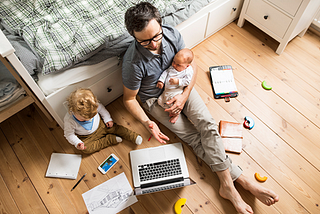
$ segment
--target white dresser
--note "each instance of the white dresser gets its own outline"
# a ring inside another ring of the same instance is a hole
[[[183,37],[186,47],[192,48],[227,25],[235,20],[239,16],[243,2],[243,0],[213,0],[210,4],[203,8],[187,20],[183,22],[176,26],[176,27],[180,32]]]
[[[313,19],[320,6],[320,0],[245,0],[242,8],[238,22],[238,26],[242,27],[245,21],[246,20],[250,22],[263,31],[272,37],[280,43],[276,51],[277,54],[281,54],[288,43],[291,40],[298,35],[301,37],[305,34]]]

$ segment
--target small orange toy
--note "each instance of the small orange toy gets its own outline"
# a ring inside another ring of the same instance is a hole
[[[258,181],[263,182],[264,182],[268,179],[267,178],[266,176],[262,177],[261,177],[259,173],[255,173],[255,177]]]

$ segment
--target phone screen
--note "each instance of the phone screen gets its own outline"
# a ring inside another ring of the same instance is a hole
[[[99,166],[106,172],[118,161],[111,155],[112,156],[108,156],[110,157]]]

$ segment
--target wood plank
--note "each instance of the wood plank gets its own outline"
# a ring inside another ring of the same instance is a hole
[[[0,162],[3,164],[0,164],[0,170],[1,180],[5,182],[7,189],[3,189],[2,193],[9,191],[7,201],[11,196],[15,204],[12,208],[13,211],[17,206],[21,213],[31,213],[35,212],[40,213],[47,213],[47,211],[32,183],[31,179],[19,162],[19,160],[14,152],[11,148],[7,139],[12,137],[13,133],[5,132],[6,136],[0,131]],[[17,144],[23,143],[24,139],[18,138]],[[0,124],[1,127],[7,123],[4,122]],[[8,212],[11,213],[17,213],[15,212]]]
[[[0,116],[0,122],[1,122],[7,119],[18,112],[34,102],[32,98],[33,97],[27,96],[20,98],[6,107],[6,109],[2,110]]]
[[[274,174],[270,174],[267,184],[267,182],[262,185],[277,192],[282,200],[271,207],[268,207],[257,201],[254,198],[250,193],[246,192],[241,192],[241,195],[245,198],[247,203],[253,207],[255,207],[255,213],[258,208],[258,213],[263,212],[272,213],[271,208],[275,208],[281,210],[286,210],[290,213],[294,213],[297,211],[302,212],[306,212],[302,206],[280,185],[274,178]],[[250,177],[252,182],[258,182],[254,178],[254,173],[259,172],[266,175],[271,173],[265,169],[262,163],[266,163],[270,164],[270,160],[268,154],[266,155],[266,159],[261,160],[261,157],[264,157],[264,153],[258,151],[261,146],[256,144],[260,142],[251,136],[246,134],[244,131],[244,139],[252,143],[250,144],[257,154],[253,153],[246,153],[247,144],[244,150],[246,152],[242,152],[241,155],[233,155],[229,153],[234,163],[239,165],[244,170],[243,174],[249,178]],[[197,86],[196,88],[202,97],[202,99],[207,100],[206,104],[210,112],[214,118],[221,118],[221,120],[234,121],[234,118],[230,115],[224,114],[225,110],[221,108],[221,106],[210,97],[206,93],[202,92],[201,88]],[[260,205],[260,207],[257,206]]]
[[[319,128],[313,124],[307,119],[293,108],[292,105],[288,104],[289,100],[285,100],[278,95],[285,88],[274,89],[268,93],[260,86],[263,79],[258,80],[251,75],[246,73],[248,71],[242,69],[243,64],[237,64],[228,60],[228,56],[224,61],[218,61],[221,57],[220,54],[217,58],[216,54],[210,54],[210,58],[214,57],[217,61],[216,63],[227,63],[232,64],[234,68],[239,69],[234,71],[235,78],[239,79],[245,87],[252,91],[254,91],[259,103],[252,103],[253,99],[250,99],[249,103],[245,104],[250,108],[251,105],[256,105],[263,104],[261,110],[261,119],[279,135],[288,141],[294,142],[290,144],[300,153],[307,157],[311,155],[310,160],[315,166],[319,167],[319,160],[316,155],[309,151],[315,151],[319,150],[319,146],[317,143],[318,135],[314,133],[319,133]],[[230,55],[235,56],[231,53],[235,51],[232,47],[232,43],[230,43],[219,34],[214,36],[209,39],[205,44],[211,48],[214,48],[213,43],[219,45],[223,43],[229,45],[224,50],[230,48]],[[269,106],[276,111],[277,114],[282,116],[277,121],[272,117],[270,117],[271,112],[267,114],[264,110],[265,106]],[[244,53],[242,54],[237,54],[238,58],[243,57],[244,59],[238,62],[251,63],[255,63]],[[304,104],[307,106],[303,106],[303,112],[308,112],[312,105],[307,103]],[[286,91],[287,96],[295,93],[288,87]],[[278,85],[284,85],[283,83],[279,82],[277,78],[273,78]],[[306,142],[305,147],[301,148],[300,142]],[[297,133],[293,140],[292,133]],[[209,42],[212,38],[216,40]],[[256,73],[264,70],[260,69]],[[297,103],[302,101],[293,101]]]
[[[20,212],[14,200],[13,199],[11,194],[7,187],[5,182],[2,177],[1,175],[0,178],[0,189],[1,193],[0,198],[0,207],[1,213],[20,213]]]
[[[261,81],[266,80],[271,84],[269,85],[275,84],[273,90],[287,101],[290,105],[294,106],[297,110],[303,114],[316,125],[320,128],[320,118],[317,116],[320,109],[320,92],[314,89],[319,87],[318,83],[315,87],[311,87],[307,81],[303,81],[292,72],[293,68],[290,70],[286,67],[289,63],[284,64],[278,61],[282,58],[272,52],[269,48],[263,47],[258,47],[256,43],[251,42],[255,41],[252,35],[231,23],[230,28],[227,28],[222,29],[217,36],[223,36],[236,45],[238,49],[240,49],[253,59],[262,65],[262,66],[270,72],[259,73],[260,69],[255,68],[254,76]],[[280,81],[284,83],[279,85],[274,83],[276,81]],[[314,70],[307,69],[303,69],[303,71],[311,72]],[[301,73],[301,70],[297,70],[296,73]],[[320,78],[315,79],[320,83]],[[290,91],[287,86],[291,87]],[[246,38],[250,39],[252,40],[247,40]],[[286,55],[285,51],[283,55]],[[253,38],[248,38],[250,36]]]
[[[309,68],[310,63],[306,62],[303,58],[316,57],[317,53],[319,56],[319,50],[317,47],[317,42],[319,45],[319,41],[315,40],[315,35],[308,31],[302,39],[297,37],[290,42],[289,48],[286,48],[284,52],[286,54],[282,54],[279,56],[275,56],[272,58],[282,63],[286,67],[292,72],[300,78],[302,78],[295,83],[300,83],[301,79],[312,86],[317,90],[319,90],[317,86],[319,85],[320,75],[315,68],[317,66]],[[251,24],[249,22],[242,30],[236,27],[231,25],[232,29],[237,31],[253,42],[254,40],[254,44],[259,47],[264,47],[262,48],[268,50],[271,45],[273,38],[270,37],[262,31],[261,31]],[[304,48],[298,48],[299,44]]]
[[[50,145],[49,143],[45,144],[44,142],[51,142],[46,139],[48,141],[43,140],[43,138],[39,138],[40,142],[32,136],[30,136],[26,130],[28,130],[26,126],[16,117],[12,117],[10,121],[1,123],[1,129],[6,133],[13,133],[8,136],[6,136],[14,151],[18,157],[20,162],[27,173],[43,202],[45,203],[49,213],[61,212],[72,213],[76,213],[74,206],[69,204],[71,203],[62,188],[60,182],[63,179],[47,178],[44,177],[49,161],[50,156],[46,157],[42,155],[42,151],[37,148],[37,145]],[[31,124],[29,128],[30,128],[41,134],[37,126]],[[32,122],[32,115],[28,115],[25,119]],[[20,111],[18,115],[21,116],[20,112],[22,113],[29,109],[25,109]],[[69,179],[70,187],[74,181]]]
[[[259,152],[259,147],[263,146],[263,144],[259,146],[256,146],[252,144],[254,143],[250,143],[250,147],[249,148],[247,144],[245,144],[245,150],[248,151],[254,150],[253,151],[248,153],[254,158],[254,160],[258,161],[259,165],[262,165],[262,163],[268,163],[266,169],[268,168],[272,170],[273,168],[278,169],[280,168],[288,173],[287,177],[290,177],[290,180],[298,180],[304,187],[305,188],[298,187],[297,189],[295,182],[293,182],[293,186],[285,187],[288,189],[292,189],[291,191],[298,191],[296,195],[301,196],[299,195],[306,195],[306,192],[303,194],[300,193],[301,189],[303,189],[302,191],[308,191],[307,195],[311,194],[314,198],[308,202],[309,198],[308,196],[307,199],[305,203],[309,205],[313,205],[317,199],[318,195],[305,183],[301,182],[301,180],[280,161],[277,161],[278,166],[273,164],[277,158],[277,156],[270,154],[267,150],[263,152]],[[233,117],[237,117],[238,122],[243,122],[243,119],[245,115],[250,116],[255,119],[255,121],[261,122],[257,118],[256,120],[254,114],[252,117],[252,113],[248,111],[245,111],[248,109],[244,108],[243,107],[243,103],[241,99],[239,105],[238,102],[232,102],[235,104],[229,105],[231,104],[227,104],[222,100],[218,101],[219,105],[220,105],[224,107]],[[211,55],[207,58],[203,56],[205,54],[201,53],[202,57],[202,60],[208,60],[206,64],[197,63],[199,64],[197,65],[203,69],[207,69],[207,64],[209,63],[210,65],[210,61],[215,62],[212,60],[218,60],[222,58],[224,57],[221,57],[222,53],[218,54],[219,58],[219,59],[217,59]],[[239,90],[241,94],[240,94],[239,98],[235,99],[238,101],[240,98],[244,97],[248,97],[248,99],[252,100],[252,98],[256,96],[249,91],[247,91],[244,89],[240,90],[239,86],[243,86],[241,84],[237,84]],[[204,76],[203,73],[205,72],[198,72],[203,75],[202,82],[205,77],[209,80],[207,80],[207,84],[201,84],[201,88],[206,88],[208,94],[209,90],[212,95],[210,81],[207,72]],[[215,54],[216,53],[220,52],[213,47],[208,44],[203,47],[207,47],[210,51],[214,50]],[[267,139],[270,137],[266,136],[259,136],[259,134],[257,134],[256,138],[259,139]],[[266,126],[264,131],[254,129],[257,130],[257,133],[264,133],[269,130]],[[253,142],[257,140],[251,139],[249,139],[253,137],[249,135],[246,139],[250,140]],[[281,151],[277,151],[277,155],[283,151],[285,157],[286,150],[281,150]],[[309,167],[313,172],[317,173],[319,172],[312,167]],[[286,145],[287,144],[280,142],[279,140],[275,142],[277,145],[282,143],[282,144]],[[299,156],[296,156],[301,159],[303,163],[305,160]],[[263,109],[263,113],[268,112],[268,110]],[[314,179],[312,184],[317,184],[315,179]],[[288,151],[289,154],[294,153],[294,151]],[[294,162],[293,161],[292,165],[296,165],[298,163]],[[304,201],[304,198],[300,198],[300,200]],[[265,157],[261,160],[261,164],[260,161],[261,157]],[[284,186],[288,185],[285,181]],[[253,106],[250,106],[250,109],[253,109]],[[245,72],[241,72],[242,76]],[[276,117],[272,117],[273,121]],[[277,146],[277,150],[279,150],[279,147]],[[272,163],[271,165],[269,162],[270,160]],[[300,164],[299,160],[297,162]],[[307,181],[313,181],[311,180],[313,179],[309,180]],[[289,146],[289,150],[291,149]],[[315,174],[315,178],[317,177]],[[221,61],[220,63],[217,64],[221,64]],[[197,53],[196,50],[195,53]],[[256,112],[255,115],[257,115]],[[254,98],[257,99],[259,98]],[[283,175],[278,175],[281,176]]]

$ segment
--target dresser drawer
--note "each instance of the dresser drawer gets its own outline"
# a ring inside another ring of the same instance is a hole
[[[286,12],[293,16],[295,16],[295,15],[299,8],[303,0],[266,0],[280,8]]]
[[[123,94],[122,78],[121,73],[121,67],[118,68],[118,69],[109,75],[105,77],[96,83],[89,87],[97,97],[100,102],[104,105],[106,105],[113,101]]]
[[[186,23],[187,22],[184,22],[175,27],[179,30],[179,31],[182,36],[185,43],[185,47],[187,48],[191,48],[198,44],[200,42],[205,38],[205,32],[207,21],[208,14],[206,13],[205,12],[202,16],[198,17],[194,20],[191,22]],[[190,29],[192,29],[192,33],[190,33]]]
[[[210,36],[211,35],[219,30],[231,22],[238,17],[241,10],[241,8],[243,1],[241,0],[229,0],[223,2],[214,9],[209,12],[209,16],[206,33],[206,37]]]
[[[283,38],[289,26],[292,21],[292,19],[281,12],[269,4],[262,0],[250,0],[250,3],[247,9],[246,14],[257,22],[262,26],[276,35],[280,38]]]

